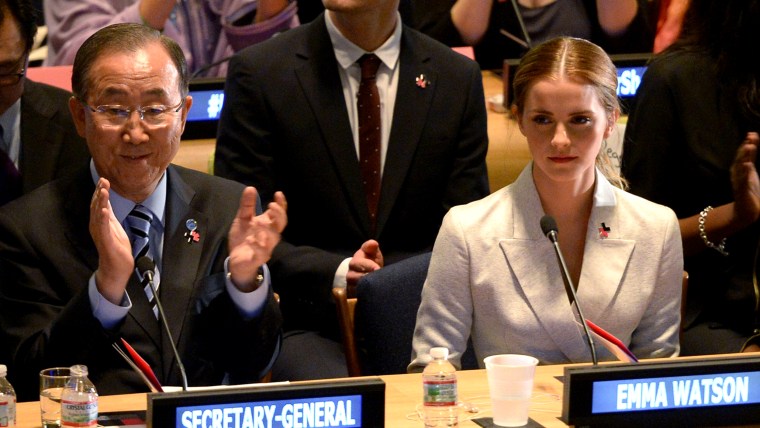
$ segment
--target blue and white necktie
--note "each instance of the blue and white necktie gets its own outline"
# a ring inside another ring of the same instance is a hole
[[[144,256],[152,258],[150,254],[150,241],[149,236],[151,224],[153,216],[149,209],[137,203],[127,217],[127,222],[132,239],[132,250],[135,261]],[[155,297],[149,284],[144,284],[144,290],[156,318],[158,318],[158,309]],[[159,282],[155,281],[154,285],[158,291]]]

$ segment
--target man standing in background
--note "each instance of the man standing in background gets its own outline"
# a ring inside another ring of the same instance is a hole
[[[347,375],[337,339],[337,324],[331,288],[356,285],[360,277],[383,266],[431,249],[443,217],[450,207],[482,198],[489,193],[485,159],[488,144],[482,76],[477,64],[402,24],[398,12],[399,0],[323,0],[327,11],[314,21],[238,53],[231,61],[216,150],[215,174],[258,187],[265,202],[279,189],[286,193],[289,203],[289,225],[270,262],[276,291],[280,294],[287,334],[273,377],[293,380]]]

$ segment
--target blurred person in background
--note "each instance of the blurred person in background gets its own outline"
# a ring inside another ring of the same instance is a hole
[[[256,186],[266,203],[278,189],[289,196],[289,225],[274,252],[270,265],[283,312],[286,332],[282,352],[273,371],[273,379],[292,380],[347,376],[346,366],[338,338],[338,324],[332,294],[333,287],[354,287],[365,274],[431,249],[443,215],[453,206],[482,198],[489,193],[486,163],[488,140],[482,73],[474,62],[409,27],[399,19],[399,0],[347,1],[325,0],[326,12],[312,22],[239,52],[231,61],[224,106],[220,120],[215,159],[215,175]],[[371,108],[377,123],[364,120],[372,114],[360,114],[362,107]],[[366,94],[372,101],[360,102]]]
[[[685,14],[689,4],[689,0],[660,0],[660,9],[658,14],[657,29],[654,44],[653,52],[660,53],[674,42],[678,37],[682,27]]]
[[[554,37],[567,36],[587,39],[600,46],[609,54],[651,52],[653,43],[655,24],[650,18],[649,2],[642,0],[516,0],[519,16],[511,0],[409,0],[408,22],[411,26],[450,46],[474,46],[476,59],[483,69],[502,69],[503,59],[520,58],[529,48]],[[524,24],[524,33],[520,18]]]
[[[0,0],[0,206],[74,169],[89,157],[85,142],[77,133],[68,108],[68,103],[71,93],[65,90],[29,80],[26,76],[29,55],[37,29],[38,12],[29,0]]]
[[[672,208],[679,218],[689,282],[684,333],[681,342],[683,355],[727,353],[757,349],[760,330],[760,291],[757,280],[757,271],[760,260],[760,189],[756,165],[760,126],[760,57],[757,53],[757,43],[760,39],[760,0],[691,0],[682,31],[677,41],[651,62],[639,88],[635,108],[631,111],[626,128],[622,167],[623,174],[629,180],[631,192]]]
[[[142,23],[160,31],[177,42],[185,53],[192,77],[226,76],[226,60],[236,51],[298,25],[297,6],[295,0],[63,0],[44,0],[45,20],[48,27],[48,56],[43,65],[67,65],[73,63],[74,56],[82,42],[97,30],[110,24],[122,22]]]

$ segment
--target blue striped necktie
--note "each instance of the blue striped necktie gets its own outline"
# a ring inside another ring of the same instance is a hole
[[[127,222],[132,239],[132,250],[135,261],[141,257],[146,256],[152,259],[149,251],[150,249],[149,235],[151,224],[153,217],[149,209],[137,203],[127,217]],[[158,308],[150,284],[145,284],[144,289],[150,305],[157,319],[158,317]],[[154,285],[158,291],[158,281]]]
[[[137,204],[127,217],[129,228],[133,238],[132,247],[134,259],[136,260],[143,256],[148,255],[150,258],[149,251],[149,234],[151,222],[153,217],[150,211],[145,207],[139,204]]]

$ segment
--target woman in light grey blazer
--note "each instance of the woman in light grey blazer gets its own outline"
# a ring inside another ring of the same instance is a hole
[[[429,348],[442,345],[450,349],[450,361],[457,366],[471,336],[478,362],[492,354],[513,353],[532,355],[544,364],[591,361],[584,333],[567,296],[553,246],[541,230],[540,219],[547,214],[557,219],[559,243],[585,317],[619,338],[639,358],[668,357],[678,355],[682,272],[683,264],[680,234],[676,217],[671,210],[623,191],[624,181],[613,173],[599,147],[614,129],[620,110],[616,95],[617,77],[614,65],[599,47],[582,39],[557,38],[538,46],[524,56],[514,80],[515,110],[521,132],[526,136],[533,159],[514,183],[481,200],[451,209],[445,218],[435,244],[417,318],[410,371],[421,370],[428,361]],[[614,355],[597,345],[599,360],[614,360]]]

